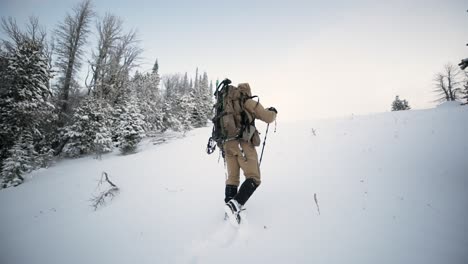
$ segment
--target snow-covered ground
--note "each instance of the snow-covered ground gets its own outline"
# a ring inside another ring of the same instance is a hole
[[[247,222],[237,230],[223,219],[224,169],[222,160],[218,163],[218,153],[208,156],[205,152],[206,142],[212,128],[196,129],[182,138],[155,145],[147,140],[140,146],[141,152],[123,157],[116,152],[97,160],[92,157],[61,161],[49,169],[42,169],[27,175],[27,181],[21,186],[0,191],[0,263],[10,264],[97,263],[330,263],[461,263],[468,263],[468,106],[445,105],[436,109],[395,112],[314,122],[286,123],[279,120],[276,134],[271,125],[262,167],[263,183],[247,204]],[[104,170],[122,191],[113,201],[93,212],[90,199],[98,193],[96,185]],[[317,195],[320,214],[314,200]]]

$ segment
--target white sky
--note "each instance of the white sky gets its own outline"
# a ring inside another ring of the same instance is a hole
[[[128,28],[137,28],[143,49],[142,71],[150,70],[155,59],[159,59],[161,73],[194,72],[197,66],[203,71],[207,71],[211,79],[229,77],[234,83],[249,82],[265,106],[276,106],[280,113],[279,120],[299,120],[388,111],[395,95],[408,100],[413,109],[433,107],[435,96],[432,92],[432,76],[450,62],[455,64],[468,55],[468,26],[468,3],[461,1],[371,1],[367,0],[347,1],[259,1],[158,1],[144,0],[124,1],[96,0],[93,5],[100,16],[109,11],[123,17]],[[71,0],[0,0],[0,15],[16,17],[21,24],[29,14],[37,15],[50,31],[58,23],[77,1]]]

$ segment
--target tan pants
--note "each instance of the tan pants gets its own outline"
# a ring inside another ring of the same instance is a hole
[[[240,170],[241,168],[246,178],[253,178],[256,183],[260,185],[261,181],[260,172],[258,161],[258,155],[256,150],[254,146],[250,143],[242,141],[240,142],[235,140],[226,142],[224,146],[225,155],[228,177],[226,181],[226,185],[231,185],[240,186]]]

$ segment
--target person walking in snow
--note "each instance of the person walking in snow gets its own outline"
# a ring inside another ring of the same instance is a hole
[[[255,120],[258,119],[267,123],[272,123],[276,118],[278,112],[274,107],[264,108],[259,101],[255,101],[251,93],[251,89],[249,83],[241,83],[237,87],[229,85],[230,81],[226,79],[222,89],[219,90],[220,85],[215,93],[217,100],[215,107],[217,114],[213,120],[214,124],[213,135],[210,139],[216,141],[224,156],[227,169],[227,177],[225,187],[225,211],[228,217],[234,222],[240,225],[241,219],[239,214],[245,204],[261,183],[261,175],[256,147],[260,145],[260,139],[259,134],[255,126]],[[246,180],[240,186],[240,170],[242,170]],[[220,130],[222,135],[218,134]]]

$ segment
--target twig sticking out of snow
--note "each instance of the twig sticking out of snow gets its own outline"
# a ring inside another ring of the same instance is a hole
[[[314,200],[316,204],[318,212],[319,216],[320,214],[320,209],[318,203],[317,195],[318,194],[314,193]]]
[[[108,199],[112,200],[119,192],[120,191],[118,187],[110,180],[107,173],[103,172],[101,176],[101,178],[98,184],[98,189],[104,182],[104,181],[108,183],[110,185],[107,189],[91,199],[93,208],[94,208],[95,212],[100,206],[105,205]]]

